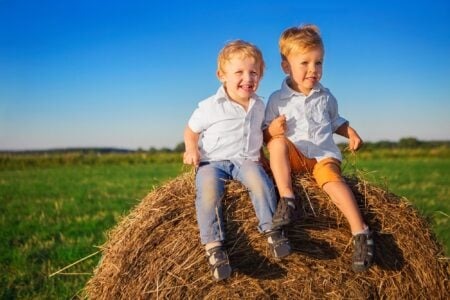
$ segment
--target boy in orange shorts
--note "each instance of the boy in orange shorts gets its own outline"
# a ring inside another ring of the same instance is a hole
[[[362,140],[346,119],[339,116],[337,102],[329,90],[322,86],[319,82],[322,76],[322,67],[324,56],[324,46],[318,29],[314,24],[286,29],[281,36],[279,43],[282,58],[281,67],[288,77],[283,81],[281,89],[274,92],[270,97],[266,108],[265,119],[266,128],[264,133],[270,155],[270,165],[280,196],[276,211],[273,217],[273,227],[281,227],[292,222],[298,214],[291,178],[291,173],[300,173],[307,172],[311,173],[318,184],[330,197],[347,219],[350,225],[353,236],[354,249],[352,266],[355,271],[359,272],[367,270],[373,262],[373,240],[368,227],[363,220],[354,196],[341,174],[340,163],[343,157],[333,139],[333,133],[349,138],[349,147],[351,151],[357,151],[362,145]]]

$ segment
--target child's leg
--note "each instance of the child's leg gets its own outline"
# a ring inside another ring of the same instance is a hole
[[[217,281],[226,279],[230,276],[232,271],[229,263],[228,256],[222,242],[225,238],[225,232],[222,214],[222,199],[224,192],[225,180],[230,178],[227,171],[227,166],[229,169],[230,163],[226,162],[214,162],[203,165],[201,164],[197,172],[196,179],[196,187],[197,191],[196,204],[197,220],[199,225],[201,241],[205,246],[206,253],[213,278]]]
[[[220,163],[214,162],[205,165],[201,165],[198,170],[196,177],[196,207],[197,219],[200,231],[201,242],[208,247],[208,243],[220,242],[225,239],[225,233],[222,215],[222,204],[221,200],[224,193],[225,180],[230,178],[226,171],[222,167]]]
[[[277,136],[270,140],[267,145],[270,155],[270,165],[278,190],[281,198],[282,197],[294,198],[294,194],[292,186],[291,173],[299,173],[308,172],[313,169],[313,167],[317,160],[306,158],[296,147],[291,141],[283,136]]]
[[[331,158],[323,159],[315,165],[313,171],[313,175],[320,187],[328,194],[332,201],[345,216],[349,223],[353,234],[361,233],[367,227],[363,220],[355,198],[353,193],[342,177],[340,167],[340,163],[338,160]]]
[[[262,232],[272,229],[272,216],[275,211],[277,203],[277,200],[273,183],[264,170],[261,164],[252,161],[246,160],[241,166],[233,171],[233,177],[241,182],[248,190],[259,224],[258,228]]]
[[[251,161],[245,161],[238,170],[236,169],[233,173],[233,177],[239,180],[247,187],[259,224],[258,228],[267,238],[272,255],[276,258],[282,258],[288,256],[292,251],[290,243],[281,230],[273,228],[272,217],[277,206],[277,200],[273,183],[263,168],[261,164]]]
[[[289,158],[289,149],[284,137],[277,137],[271,139],[267,145],[270,155],[270,165],[278,190],[281,197],[286,197],[293,198],[294,194],[292,186],[291,175],[291,168]]]
[[[372,265],[374,254],[374,243],[371,232],[363,220],[355,198],[350,188],[345,182],[341,175],[340,162],[331,158],[319,161],[314,168],[313,175],[317,182],[331,198],[331,199],[344,215],[349,222],[353,236],[353,240],[354,250],[352,258],[352,267],[354,271],[359,272],[367,270]]]
[[[300,173],[310,170],[317,160],[307,159],[296,147],[291,141],[283,136],[278,136],[269,141],[268,146],[270,154],[270,163],[272,172],[279,191],[280,197],[276,211],[273,217],[273,226],[277,228],[290,224],[293,221],[299,218],[299,211],[298,202],[295,198],[292,185],[291,172]]]
[[[367,227],[363,220],[355,198],[352,191],[345,182],[334,181],[336,182],[329,182],[323,185],[323,189],[330,197],[333,202],[344,215],[348,221],[350,225],[351,229],[353,235],[363,232]]]

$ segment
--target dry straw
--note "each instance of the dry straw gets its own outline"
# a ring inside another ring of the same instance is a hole
[[[156,189],[143,199],[140,204],[111,231],[107,242],[103,247],[103,257],[84,291],[87,297],[94,299],[266,299],[319,299],[368,298],[395,299],[444,299],[449,297],[449,264],[430,229],[429,225],[405,200],[356,178],[345,178],[355,194],[366,221],[375,232],[376,250],[375,265],[366,273],[356,274],[351,269],[351,233],[344,217],[329,200],[327,196],[307,177],[295,177],[295,192],[303,201],[304,216],[301,220],[286,231],[295,251],[287,260],[276,261],[270,256],[265,238],[256,229],[257,221],[245,188],[234,180],[228,184],[224,205],[224,213],[228,238],[226,243],[233,269],[232,278],[219,284],[212,281],[202,247],[199,242],[194,203],[195,196],[194,173],[186,173]]]

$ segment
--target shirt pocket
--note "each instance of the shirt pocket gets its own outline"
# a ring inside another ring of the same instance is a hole
[[[330,122],[330,119],[325,99],[321,99],[321,101],[319,101],[312,106],[311,111],[311,119],[314,123],[318,124],[322,124],[324,125]]]

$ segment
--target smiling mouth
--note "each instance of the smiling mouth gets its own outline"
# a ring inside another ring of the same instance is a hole
[[[253,85],[241,85],[240,88],[247,91],[253,91]]]

